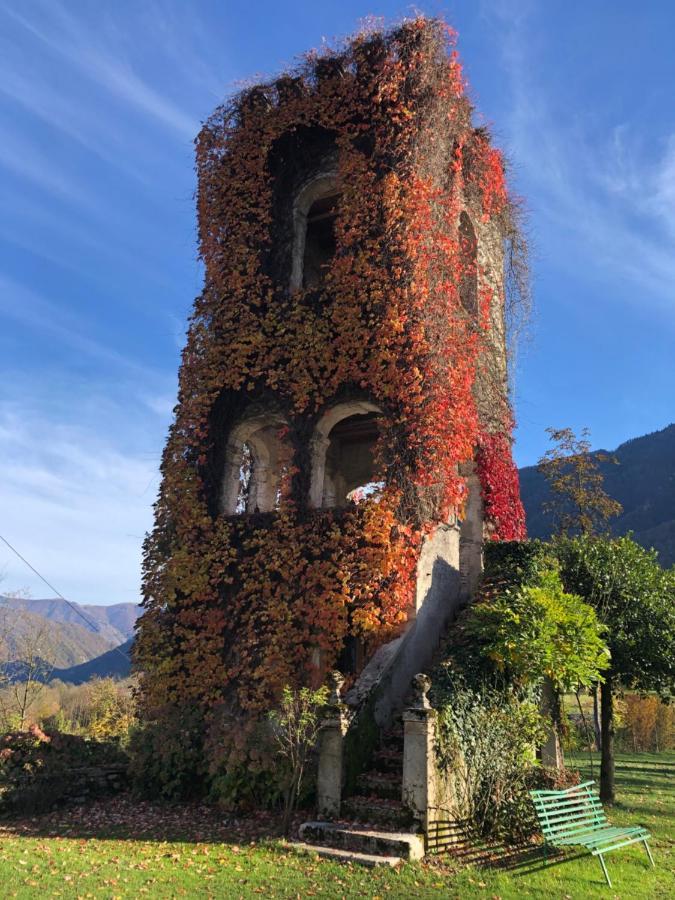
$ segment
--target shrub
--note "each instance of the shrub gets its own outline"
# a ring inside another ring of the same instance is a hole
[[[519,583],[514,579],[521,567],[512,572],[507,569],[508,576],[503,583],[493,585],[466,613],[464,626],[480,655],[487,658],[507,679],[523,687],[549,685],[547,704],[555,729],[561,739],[565,730],[561,702],[562,694],[603,679],[601,673],[610,663],[603,635],[604,627],[600,625],[595,610],[578,596],[564,591],[555,559],[536,556],[526,558],[528,583]]]
[[[457,677],[454,689],[444,691],[441,698],[436,689],[433,702],[439,711],[437,757],[440,768],[453,776],[456,799],[460,814],[476,832],[483,836],[517,840],[531,833],[536,825],[528,792],[540,777],[534,748],[545,736],[544,723],[538,709],[537,693],[502,689],[486,685],[480,690],[469,688]]]
[[[246,812],[257,809],[279,810],[284,798],[283,786],[280,782],[279,773],[268,768],[252,771],[248,765],[240,764],[227,771],[218,773],[212,776],[210,782],[210,798],[225,809]]]
[[[500,589],[534,583],[541,572],[550,567],[552,553],[549,546],[538,540],[522,541],[486,542],[484,546],[484,585],[498,585]]]
[[[192,799],[205,795],[208,791],[207,771],[203,749],[205,725],[201,713],[193,709],[182,710],[172,709],[159,718],[132,729],[128,749],[130,760],[129,770],[134,791],[141,796],[149,798],[159,797],[170,800]]]
[[[29,731],[8,733],[0,738],[0,810],[29,813],[47,810],[62,803],[71,802],[121,787],[126,779],[118,767],[126,768],[127,758],[116,743],[92,741],[82,737],[54,732],[47,733],[32,725]],[[112,766],[112,777],[108,779],[106,770]]]
[[[289,830],[292,816],[300,797],[311,756],[315,748],[321,721],[320,710],[327,703],[328,692],[325,687],[315,691],[305,688],[297,690],[285,685],[278,708],[270,713],[274,739],[279,754],[279,782],[284,792],[284,808],[283,827],[286,834]]]
[[[560,692],[572,690],[579,685],[588,686],[600,678],[609,661],[600,626],[593,608],[577,596],[564,591],[557,569],[553,563],[549,567],[539,570],[535,582],[507,589],[495,597],[480,600],[469,609],[466,630],[480,642],[482,651],[499,669],[523,685],[538,684],[548,677]]]

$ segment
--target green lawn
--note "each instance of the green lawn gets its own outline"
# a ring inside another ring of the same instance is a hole
[[[163,809],[121,800],[14,823],[0,823],[0,898],[172,897],[271,898],[323,897],[338,898],[520,898],[524,897],[583,898],[591,897],[652,898],[675,896],[674,852],[675,832],[675,753],[621,755],[617,771],[620,798],[608,815],[615,824],[645,824],[653,833],[652,847],[657,867],[652,870],[641,846],[622,849],[606,857],[614,889],[606,888],[598,861],[588,856],[545,867],[540,862],[517,859],[506,869],[462,865],[446,856],[423,864],[403,866],[399,871],[370,870],[331,863],[295,853],[279,841],[259,837],[267,828],[265,821],[224,822],[200,810]],[[575,760],[587,777],[587,759]]]

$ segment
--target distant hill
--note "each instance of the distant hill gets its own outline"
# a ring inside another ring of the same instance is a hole
[[[134,639],[130,639],[124,643],[82,664],[68,668],[56,669],[52,672],[51,678],[74,684],[81,684],[95,677],[107,677],[124,678],[130,674],[131,665],[130,654]]]
[[[605,491],[623,505],[623,514],[610,520],[612,532],[618,536],[632,530],[636,540],[645,547],[653,547],[658,551],[661,564],[667,567],[675,564],[675,423],[662,430],[627,441],[611,452],[620,464],[601,463],[600,467],[605,477]],[[528,533],[530,537],[547,539],[551,535],[552,525],[550,517],[543,512],[543,505],[551,497],[547,483],[535,466],[520,469],[521,495],[526,512]]]
[[[44,649],[40,650],[40,655],[52,661],[56,666],[67,667],[84,662],[99,655],[109,649],[111,645],[107,639],[73,623],[50,622],[40,615],[10,606],[4,602],[5,598],[0,597],[0,651],[2,660],[10,660],[21,655],[21,647],[25,642],[28,635],[43,636]]]
[[[121,603],[108,606],[91,604],[83,605],[75,603],[71,605],[58,598],[44,599],[31,599],[7,597],[0,595],[0,605],[6,605],[14,609],[23,609],[30,613],[40,615],[53,622],[74,624],[88,632],[98,634],[106,643],[106,649],[124,642],[133,636],[135,622],[141,611],[140,605],[130,603]]]

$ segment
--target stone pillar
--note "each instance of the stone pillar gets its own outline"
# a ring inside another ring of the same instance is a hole
[[[317,812],[320,817],[335,818],[339,817],[343,780],[343,772],[344,740],[349,720],[347,707],[342,701],[339,693],[344,680],[340,672],[335,671],[329,676],[330,696],[321,727],[319,737],[318,774],[317,781]]]
[[[313,438],[310,444],[310,506],[314,508],[320,508],[323,504],[323,499],[327,451],[330,443],[328,437],[322,434],[316,434]],[[330,503],[326,505],[334,505]]]
[[[412,706],[403,712],[404,735],[402,801],[405,806],[411,810],[415,819],[422,827],[424,833],[428,834],[430,812],[433,819],[437,804],[437,772],[434,743],[437,713],[431,708],[427,695],[432,682],[425,674],[417,674],[413,680],[414,700]]]
[[[460,561],[461,591],[463,600],[471,599],[477,589],[483,570],[483,541],[484,513],[480,482],[473,462],[468,462],[460,466],[460,474],[465,477],[467,493],[460,535]]]

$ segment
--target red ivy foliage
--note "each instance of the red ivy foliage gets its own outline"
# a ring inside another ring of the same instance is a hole
[[[484,511],[490,539],[497,541],[517,541],[526,539],[526,527],[525,514],[520,495],[518,471],[512,457],[510,435],[508,431],[482,435],[476,453],[476,463],[484,506]]]
[[[503,338],[492,341],[503,301],[499,257],[491,271],[462,252],[458,231],[459,212],[467,210],[486,245],[500,247],[510,209],[500,152],[491,147],[484,130],[474,129],[452,34],[442,23],[420,17],[388,33],[358,35],[337,52],[310,55],[293,73],[243,92],[211,115],[197,141],[199,237],[206,273],[205,289],[196,302],[180,373],[178,406],[164,455],[155,526],[144,547],[145,597],[136,654],[143,672],[142,697],[147,716],[159,716],[164,709],[196,704],[208,713],[243,711],[251,721],[272,703],[283,684],[310,681],[318,648],[325,668],[333,666],[347,633],[356,634],[372,649],[401,630],[414,596],[416,566],[423,538],[463,504],[464,488],[458,465],[472,458],[476,445],[503,447],[504,468],[483,464],[487,512],[504,536],[519,533],[507,508],[517,502],[506,435],[486,435],[477,404],[477,373],[503,352]],[[336,225],[337,251],[320,290],[290,290],[275,273],[279,173],[272,164],[284,138],[313,130],[330,135],[341,190]],[[294,448],[279,509],[266,515],[227,517],[215,513],[208,471],[216,440],[213,410],[223,398],[242,414],[241,396],[271,404],[288,421],[287,446]],[[381,496],[343,510],[310,510],[299,454],[319,415],[347,393],[367,398],[384,411],[376,456],[386,484]],[[460,287],[467,277],[478,278],[478,314],[470,316],[462,306]],[[509,409],[502,386],[494,393],[492,421],[504,421]],[[231,763],[243,745],[240,732],[225,753]]]

